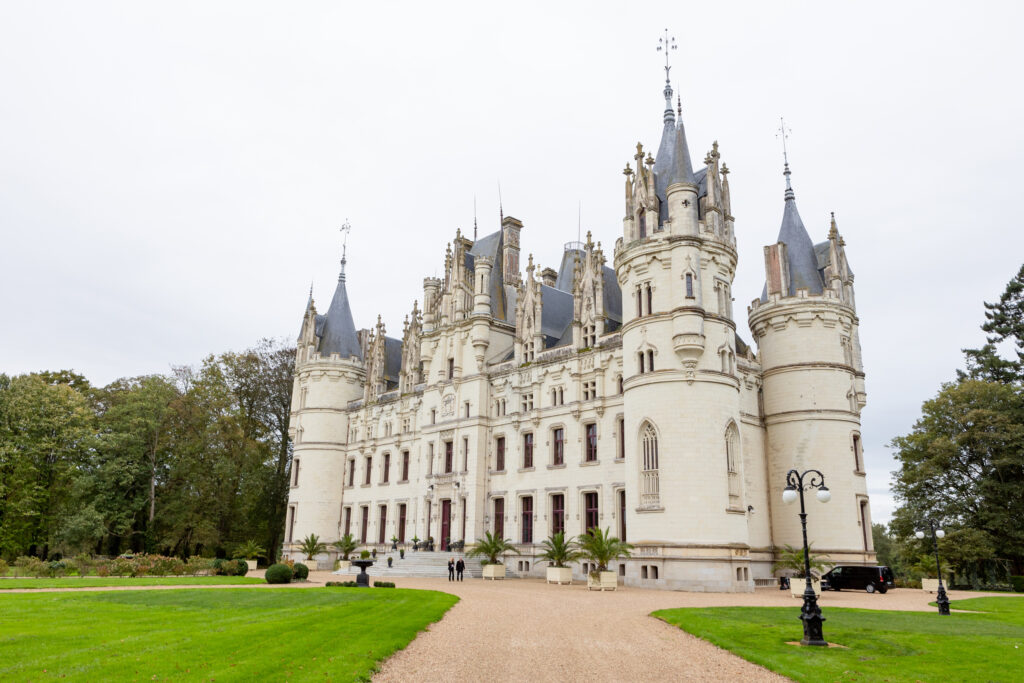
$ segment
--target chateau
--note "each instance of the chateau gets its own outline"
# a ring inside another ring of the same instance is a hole
[[[444,258],[444,277],[424,279],[422,311],[415,302],[398,337],[389,337],[379,317],[373,329],[355,328],[342,264],[337,286],[325,315],[308,301],[298,341],[291,425],[294,449],[284,551],[297,558],[299,541],[311,532],[330,542],[347,533],[369,545],[433,538],[442,551],[450,541],[472,543],[487,530],[513,540],[522,554],[505,560],[510,574],[543,576],[544,566],[533,563],[541,540],[560,530],[573,537],[596,525],[636,545],[632,556],[613,565],[626,585],[714,591],[752,591],[757,579],[770,579],[779,548],[802,543],[798,510],[781,502],[787,470],[820,469],[833,496],[827,506],[809,498],[808,533],[816,551],[842,563],[874,563],[859,418],[866,400],[852,275],[834,217],[825,242],[813,243],[798,213],[788,165],[778,242],[764,248],[765,288],[749,307],[750,346],[736,333],[732,286],[738,258],[728,176],[716,141],[694,171],[681,114],[672,108],[672,89],[666,78],[662,138],[654,156],[639,144],[625,174],[624,218],[609,261],[599,241],[568,242],[555,268],[542,268],[519,251],[525,224],[503,214],[498,231],[472,240],[457,230]]]

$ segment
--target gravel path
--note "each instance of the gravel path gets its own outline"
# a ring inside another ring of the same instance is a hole
[[[588,592],[584,585],[550,586],[539,580],[473,581],[452,584],[442,579],[407,579],[398,580],[400,587],[434,589],[457,594],[462,600],[438,623],[385,663],[374,681],[450,681],[454,680],[609,681],[657,680],[688,681],[783,681],[787,680],[647,615],[654,610],[676,607],[741,606],[792,606],[794,639],[802,633],[798,615],[800,600],[776,589],[761,589],[752,594],[691,593],[625,588],[610,593]],[[856,592],[827,593],[819,602],[825,610],[832,606],[901,610],[928,610],[933,596],[914,590],[893,590],[883,596]],[[950,592],[952,599],[981,595]]]

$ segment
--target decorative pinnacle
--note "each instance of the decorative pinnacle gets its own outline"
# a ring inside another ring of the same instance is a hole
[[[666,107],[664,115],[664,119],[665,123],[674,122],[675,118],[671,102],[671,97],[673,93],[670,81],[670,67],[669,51],[677,49],[675,38],[670,36],[666,27],[664,38],[659,38],[659,42],[657,48],[658,52],[664,51],[665,55],[665,65],[666,81],[664,90],[664,94],[666,101]]]
[[[351,226],[347,218],[339,230],[343,235],[343,252],[340,264],[341,264],[341,269],[339,275],[339,282],[345,280],[345,268],[347,261],[346,255],[347,253],[347,236],[351,230]]]
[[[784,119],[780,116],[780,127],[776,134],[776,138],[781,138],[782,142],[784,159],[784,175],[786,178],[786,185],[785,200],[795,199],[795,195],[791,186],[790,177],[791,173],[788,164],[788,154],[786,142],[792,129],[787,128],[784,123]]]

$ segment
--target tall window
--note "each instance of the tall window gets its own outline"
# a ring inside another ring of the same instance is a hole
[[[564,428],[557,428],[552,431],[553,444],[552,463],[555,465],[560,465],[564,464]]]
[[[462,471],[464,472],[468,471],[468,461],[469,441],[469,437],[463,437],[462,460]]]
[[[597,427],[595,423],[586,424],[585,431],[585,461],[589,462],[593,462],[597,460]]]
[[[433,474],[434,443],[428,443],[428,476]]]
[[[354,482],[356,465],[356,461],[352,458],[349,462],[349,468],[348,487],[354,487]]]
[[[499,538],[504,539],[504,498],[496,498],[493,503],[494,515],[494,535]]]
[[[643,351],[639,351],[637,355],[638,355],[638,369],[640,374],[643,374],[645,371],[645,355]]]
[[[291,543],[293,540],[294,529],[296,514],[296,506],[293,505],[288,507],[289,513],[289,517],[287,538],[287,542]]]
[[[527,433],[523,435],[523,468],[533,468],[533,453],[534,437],[533,433]]]
[[[643,238],[647,236],[646,223],[646,213],[642,208],[638,213],[638,221],[639,237]]]
[[[431,421],[431,424],[436,424],[436,409],[431,409],[430,417]]]
[[[405,542],[405,533],[407,510],[407,504],[399,504],[398,527],[397,534],[400,544]]]
[[[656,507],[660,505],[659,462],[658,443],[657,432],[650,423],[646,423],[641,432],[641,449],[642,455],[641,468],[641,507]]]
[[[564,494],[555,494],[551,496],[552,506],[552,534],[564,533],[565,529],[565,513]]]
[[[649,315],[653,312],[652,298],[652,289],[650,284],[647,284],[645,288],[646,294],[646,308]]]
[[[525,544],[533,542],[533,498],[528,496],[521,499],[522,521],[521,542]]]
[[[390,461],[390,453],[383,453],[383,460],[382,483],[389,483]]]
[[[447,378],[450,380],[454,378],[454,358],[448,358],[447,374]]]
[[[647,368],[648,372],[654,372],[654,350],[649,350],[646,352],[647,356]]]
[[[444,473],[451,473],[453,469],[453,442],[449,440],[444,443],[445,450]]]
[[[495,469],[498,471],[505,471],[505,437],[497,437],[496,442]]]
[[[364,484],[368,485],[371,483],[372,469],[372,456],[365,457],[365,475]]]
[[[619,417],[617,420],[616,426],[618,439],[617,448],[617,453],[616,457],[621,460],[625,458],[625,433],[624,418]]]
[[[361,506],[360,511],[361,511],[360,530],[360,542],[364,545],[367,541],[368,517],[368,506]]]
[[[693,278],[692,274],[688,273],[685,276],[685,290],[687,298],[694,298]]]
[[[387,541],[386,533],[387,511],[387,505],[379,505],[379,520],[378,543],[383,544]]]
[[[855,467],[855,471],[859,472],[863,471],[862,448],[860,435],[855,432],[852,436],[852,446],[854,455]]]
[[[409,472],[410,456],[409,451],[403,451],[402,456],[402,481],[408,481],[409,477]]]
[[[294,459],[292,464],[293,476],[292,486],[298,486],[299,480],[300,459]]]
[[[351,519],[352,507],[345,507],[344,512],[344,535],[349,535],[351,532]]]
[[[739,435],[734,423],[731,423],[726,431],[725,438],[728,479],[729,507],[737,509],[742,508],[741,497],[741,485],[737,462],[739,455]]]
[[[598,496],[598,492],[588,492],[584,494],[585,522],[585,530],[589,531],[590,529],[599,527],[599,519]]]
[[[624,489],[618,491],[619,535],[620,541],[627,542],[626,527],[626,494]]]
[[[860,500],[860,518],[862,529],[862,534],[865,552],[870,552],[871,548],[871,534],[870,521],[868,511],[868,500]]]
[[[643,296],[641,288],[638,286],[636,290],[636,301],[637,317],[643,317]]]

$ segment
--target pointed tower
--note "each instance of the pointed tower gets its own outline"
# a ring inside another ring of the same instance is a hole
[[[730,292],[737,261],[735,243],[725,223],[717,145],[707,154],[707,167],[694,170],[684,123],[674,110],[667,62],[662,136],[656,160],[645,156],[638,144],[634,170],[627,166],[625,232],[615,245],[614,266],[622,294],[623,429],[626,493],[625,510],[629,541],[652,555],[634,559],[641,567],[656,557],[664,562],[662,579],[677,588],[749,592],[749,553],[736,550],[750,547],[743,473],[748,464],[742,454],[740,388],[735,359],[736,342]]]
[[[362,350],[352,317],[345,276],[346,257],[344,250],[337,285],[326,315],[317,315],[311,292],[298,341],[290,425],[290,433],[293,443],[293,456],[289,480],[290,488],[284,535],[284,553],[296,559],[302,559],[296,547],[311,532],[327,542],[338,540],[343,487],[339,485],[345,475],[345,449],[348,439],[348,414],[345,409],[349,402],[363,397],[366,378]]]
[[[860,436],[860,411],[865,406],[864,375],[860,357],[858,322],[853,295],[853,280],[834,218],[827,241],[815,246],[802,222],[790,180],[788,161],[784,166],[785,186],[783,214],[777,242],[764,248],[766,276],[764,294],[749,309],[749,325],[758,346],[763,372],[763,404],[773,545],[777,551],[786,544],[797,546],[802,542],[800,521],[795,511],[782,507],[781,496],[788,470],[820,469],[833,496],[826,507],[812,500],[813,513],[808,518],[808,537],[816,552],[829,555],[829,563],[872,563],[876,560],[871,538],[871,522]]]

